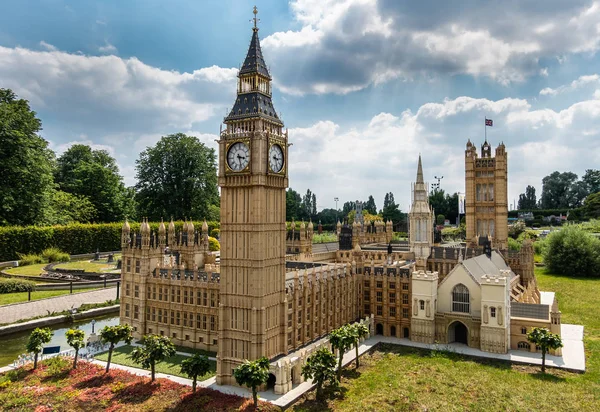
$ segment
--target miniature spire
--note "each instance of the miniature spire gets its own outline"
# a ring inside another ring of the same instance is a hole
[[[160,234],[164,234],[166,231],[165,225],[163,219],[164,218],[161,218],[161,222],[159,226],[159,232]]]
[[[254,17],[251,21],[255,22],[254,23],[253,31],[258,31],[257,23],[261,20],[257,18],[257,15],[258,11],[256,6],[254,6],[253,11]]]
[[[207,233],[208,231],[208,225],[206,219],[204,219],[202,226],[202,232]]]
[[[422,164],[421,156],[419,153],[418,163],[417,178],[416,183],[424,183],[423,175]]]

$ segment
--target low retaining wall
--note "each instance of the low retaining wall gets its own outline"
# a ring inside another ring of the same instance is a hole
[[[71,317],[66,315],[59,316],[55,316],[37,319],[25,322],[0,327],[0,336],[6,335],[18,332],[30,330],[39,327],[43,327],[68,321]],[[120,305],[109,306],[76,313],[72,315],[72,319],[77,320],[119,312]]]

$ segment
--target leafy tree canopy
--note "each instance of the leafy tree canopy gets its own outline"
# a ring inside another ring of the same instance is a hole
[[[375,201],[372,195],[369,195],[368,200],[364,203],[363,210],[364,211],[368,211],[370,214],[375,215],[377,214],[377,208],[375,202]]]
[[[546,239],[546,246],[543,252],[544,261],[550,272],[570,276],[600,276],[600,240],[576,225],[570,225],[552,233]]]
[[[27,100],[20,99],[9,89],[0,89],[0,177],[0,225],[27,225],[43,223],[45,211],[49,205],[52,190],[54,186],[52,173],[54,165],[54,154],[48,147],[48,142],[38,135],[42,127],[41,121],[36,117],[36,113],[31,110]]]
[[[567,172],[561,173],[556,171],[543,178],[542,182],[543,184],[540,202],[543,209],[574,208],[580,206],[587,193],[583,182],[578,181],[578,177],[575,173]]]
[[[53,335],[53,331],[49,328],[37,328],[32,331],[29,337],[26,347],[26,351],[35,353],[34,362],[34,369],[38,368],[37,367],[38,355],[42,350],[44,345],[50,342]]]
[[[193,392],[197,391],[196,390],[197,382],[197,378],[206,374],[210,371],[210,362],[207,356],[201,355],[196,353],[183,361],[181,365],[181,373],[183,373],[192,379],[193,386]]]
[[[267,382],[269,375],[269,362],[266,356],[253,361],[246,360],[241,365],[234,369],[234,377],[237,383],[242,386],[246,386],[252,389],[254,405],[256,407],[258,402],[257,395],[257,388]]]
[[[338,381],[335,371],[336,359],[334,354],[330,350],[325,347],[321,347],[307,359],[306,363],[302,368],[302,376],[306,379],[311,379],[317,384],[317,391],[316,396],[317,400],[321,401],[323,397],[322,392],[323,385],[328,382],[331,384],[336,385]]]
[[[405,214],[400,211],[399,205],[395,203],[394,196],[392,192],[388,192],[390,193],[386,193],[384,200],[384,205],[381,214],[384,221],[390,220],[396,225],[405,220]]]
[[[136,163],[137,178],[138,182],[136,186],[139,210],[142,215],[156,221],[162,217],[189,218],[201,220],[209,216],[210,211],[209,205],[219,205],[219,197],[217,187],[216,155],[213,149],[207,147],[196,137],[179,133],[162,137],[158,143],[142,152]]]
[[[526,188],[525,193],[519,194],[518,209],[521,210],[531,210],[537,208],[537,200],[535,187],[528,185]]]
[[[559,335],[552,333],[546,328],[535,327],[527,334],[528,341],[538,346],[542,351],[542,373],[546,372],[545,371],[545,357],[546,353],[550,350],[554,350],[562,347],[563,345],[562,341]]]
[[[155,367],[157,362],[160,362],[175,355],[176,351],[175,346],[167,336],[151,335],[147,335],[142,338],[142,347],[136,347],[132,352],[130,356],[133,361],[142,365],[142,367],[151,369],[151,380],[155,381]]]

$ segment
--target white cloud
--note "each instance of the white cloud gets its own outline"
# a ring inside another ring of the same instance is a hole
[[[105,41],[105,45],[98,48],[99,52],[106,54],[114,54],[117,52],[117,48],[113,45],[111,44],[107,41]]]
[[[600,75],[596,74],[591,75],[587,75],[581,76],[567,85],[560,86],[559,88],[554,89],[547,87],[543,89],[538,93],[541,95],[549,95],[554,96],[558,94],[573,91],[581,88],[584,86],[591,84],[595,84],[600,85]]]
[[[44,41],[40,41],[40,46],[41,46],[48,51],[56,51],[57,49],[55,46]]]
[[[548,109],[533,110],[526,100],[508,98],[494,101],[463,96],[458,98],[423,104],[414,113],[408,110],[401,113],[381,113],[355,128],[346,129],[340,124],[325,120],[304,128],[289,129],[290,141],[295,144],[290,148],[290,186],[303,194],[308,187],[316,194],[319,208],[334,207],[333,196],[341,198],[340,208],[344,201],[365,199],[372,194],[380,209],[386,192],[392,191],[404,211],[408,210],[410,199],[410,184],[415,180],[418,153],[422,155],[426,180],[433,181],[433,177],[443,175],[442,187],[448,192],[464,191],[464,149],[468,137],[478,148],[483,142],[483,116],[494,119],[494,127],[487,129],[487,137],[494,147],[501,142],[505,143],[509,161],[509,199],[511,203],[530,183],[541,193],[541,179],[555,170],[570,171],[582,175],[586,168],[592,168],[600,162],[600,100],[581,101],[558,111]]]
[[[264,39],[263,44],[267,60],[279,69],[275,74],[277,86],[286,93],[300,95],[305,93],[324,94],[330,93],[345,94],[398,78],[410,80],[433,75],[467,75],[491,78],[503,84],[525,81],[529,76],[548,76],[548,69],[539,65],[542,58],[557,58],[561,64],[571,55],[577,53],[595,53],[600,47],[600,1],[574,0],[567,2],[552,2],[541,7],[534,1],[510,2],[466,0],[458,7],[451,2],[424,0],[417,3],[392,0],[291,0],[290,6],[296,20],[302,26],[297,30],[274,33]],[[302,75],[299,75],[297,62],[301,62]]]

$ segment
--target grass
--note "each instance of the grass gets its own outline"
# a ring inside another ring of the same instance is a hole
[[[332,242],[338,242],[337,235],[333,233],[321,233],[323,234],[314,233],[312,243],[315,244],[325,243]]]
[[[116,266],[116,259],[114,264],[107,264],[105,260],[103,263],[102,261],[97,262],[89,261],[75,261],[66,263],[62,263],[54,267],[56,268],[67,269],[82,269],[86,272],[103,272],[107,271],[114,270]]]
[[[0,294],[0,306],[14,303],[27,302],[28,300],[28,292],[18,292],[16,293]],[[31,292],[31,301],[36,300],[60,296],[65,295],[70,293],[69,289],[65,290],[58,290],[36,291]],[[84,289],[74,289],[72,293],[86,292],[96,290],[100,288],[86,288]]]
[[[71,371],[72,359],[57,357],[40,363],[37,370],[32,371],[30,365],[0,375],[0,411],[69,411],[94,412],[103,410],[133,412],[142,411],[254,411],[251,399],[232,395],[228,395],[206,388],[198,388],[197,393],[192,393],[191,388],[166,379],[158,379],[151,383],[149,378],[137,376],[122,370],[112,369],[106,375],[100,365],[82,361],[78,363],[77,369]],[[258,411],[274,411],[280,409],[260,401]]]
[[[326,404],[315,402],[313,391],[292,407],[292,411],[318,411],[325,410],[348,411],[388,411],[419,410],[460,411],[464,410],[507,411],[533,410],[556,411],[574,410],[583,411],[600,411],[600,318],[598,310],[600,306],[600,279],[563,277],[549,274],[545,268],[535,268],[540,290],[556,292],[562,314],[562,323],[584,324],[585,328],[586,374],[577,374],[551,368],[545,376],[541,374],[538,367],[517,365],[496,361],[481,361],[448,352],[436,353],[398,346],[383,345],[361,358],[361,367],[356,371],[352,367],[345,370],[339,390],[329,392]]]
[[[48,263],[41,263],[43,264],[38,264],[23,266],[16,267],[4,270],[7,274],[8,273],[12,275],[33,276],[40,276],[42,270]]]
[[[156,364],[156,372],[188,378],[180,370],[182,361],[188,358],[188,356],[180,355],[177,354],[165,361]],[[142,367],[138,364],[133,362],[129,356],[135,347],[127,345],[116,348],[113,352],[111,363],[138,368]],[[211,371],[202,377],[198,377],[198,381],[206,380],[216,374],[216,361],[209,361],[211,365]],[[104,361],[108,361],[108,352],[103,353],[95,356],[96,359]]]

